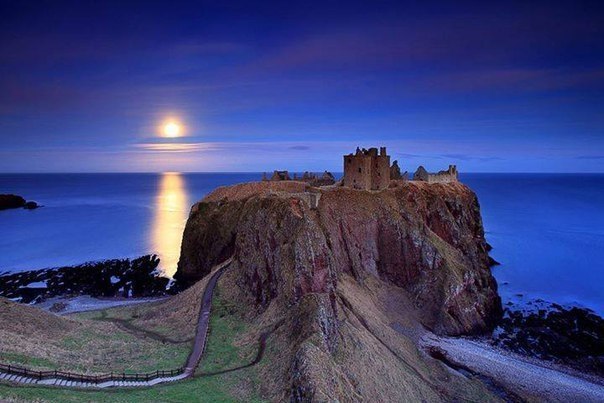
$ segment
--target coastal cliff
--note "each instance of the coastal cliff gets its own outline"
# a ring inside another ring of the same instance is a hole
[[[416,347],[417,333],[424,329],[440,334],[455,335],[485,332],[493,326],[501,314],[501,304],[495,281],[490,272],[488,255],[477,198],[469,188],[459,183],[433,184],[417,182],[392,182],[396,186],[377,192],[360,191],[342,187],[312,188],[305,183],[291,181],[250,183],[217,189],[192,208],[184,233],[181,256],[176,277],[180,284],[191,284],[208,274],[212,266],[232,256],[234,261],[223,280],[231,298],[249,306],[250,320],[259,328],[275,328],[274,343],[282,347],[270,361],[281,363],[266,370],[277,384],[272,390],[286,389],[277,399],[288,397],[295,400],[319,400],[328,396],[354,400],[363,395],[395,398],[403,393],[422,399],[470,398],[479,387],[472,383],[454,389],[438,385],[443,379],[442,369],[427,362]],[[395,371],[397,375],[382,377],[364,377],[363,371]]]

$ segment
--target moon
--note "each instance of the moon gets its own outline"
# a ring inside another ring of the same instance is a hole
[[[175,138],[180,136],[182,131],[182,126],[177,122],[173,121],[169,121],[165,123],[164,124],[162,128],[162,133],[164,137],[171,138]]]

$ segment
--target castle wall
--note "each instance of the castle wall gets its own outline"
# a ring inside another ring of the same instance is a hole
[[[358,150],[356,154],[344,155],[344,172],[343,185],[357,189],[374,190],[384,189],[389,186],[390,180],[390,157],[386,155],[385,149],[380,150],[379,156],[376,149],[362,150]]]
[[[390,156],[378,156],[372,161],[373,167],[371,171],[371,189],[375,190],[388,188],[390,181]]]
[[[428,173],[421,165],[417,170],[414,175],[414,180],[424,181],[430,183],[443,183],[458,182],[458,173],[456,165],[450,165],[447,171],[440,171],[436,173]]]
[[[370,189],[370,180],[364,173],[369,171],[370,165],[370,160],[368,165],[367,163],[368,159],[361,155],[349,155],[344,157],[344,177],[343,179],[344,185],[350,187],[358,189]]]
[[[457,182],[458,180],[456,176],[449,174],[429,174],[427,180],[428,183],[444,183]]]

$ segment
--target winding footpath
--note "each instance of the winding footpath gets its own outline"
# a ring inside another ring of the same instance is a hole
[[[86,382],[87,375],[75,375],[67,377],[51,377],[40,379],[32,375],[11,373],[0,370],[0,380],[16,383],[78,388],[98,388],[121,387],[147,387],[163,383],[178,381],[193,376],[205,350],[209,328],[209,322],[212,305],[213,292],[218,280],[231,263],[232,257],[212,268],[212,274],[203,293],[194,343],[190,354],[185,365],[181,371],[170,371],[174,375],[157,377],[147,380],[123,380],[115,379],[100,383]],[[35,374],[39,371],[27,370],[31,374]]]

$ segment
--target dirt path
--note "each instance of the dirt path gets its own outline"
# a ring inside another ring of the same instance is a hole
[[[202,296],[202,301],[194,344],[185,366],[185,373],[192,375],[200,360],[206,346],[208,330],[209,330],[209,321],[212,305],[212,298],[214,289],[219,278],[230,264],[233,259],[229,259],[221,264],[220,264],[210,279],[206,287]]]
[[[276,324],[269,330],[264,332],[260,335],[258,343],[259,343],[258,351],[256,357],[250,363],[236,367],[228,369],[213,372],[209,372],[201,373],[200,376],[210,376],[228,373],[251,367],[257,364],[262,360],[266,347],[266,339],[278,328],[282,325],[284,321],[282,320]]]
[[[570,402],[604,402],[604,380],[593,377],[592,381],[555,369],[530,360],[513,353],[500,350],[482,342],[459,338],[438,337],[432,334],[427,334],[421,338],[421,345],[434,356],[450,366],[462,368],[489,378],[495,383],[509,390],[518,395],[536,397],[547,401]]]
[[[159,333],[138,327],[131,322],[135,319],[127,319],[107,317],[107,313],[104,309],[101,313],[101,317],[97,318],[91,318],[91,320],[96,320],[114,323],[123,330],[138,337],[146,337],[163,343],[178,344],[188,343],[194,340],[194,338],[190,338],[185,340],[180,340],[172,339]]]

